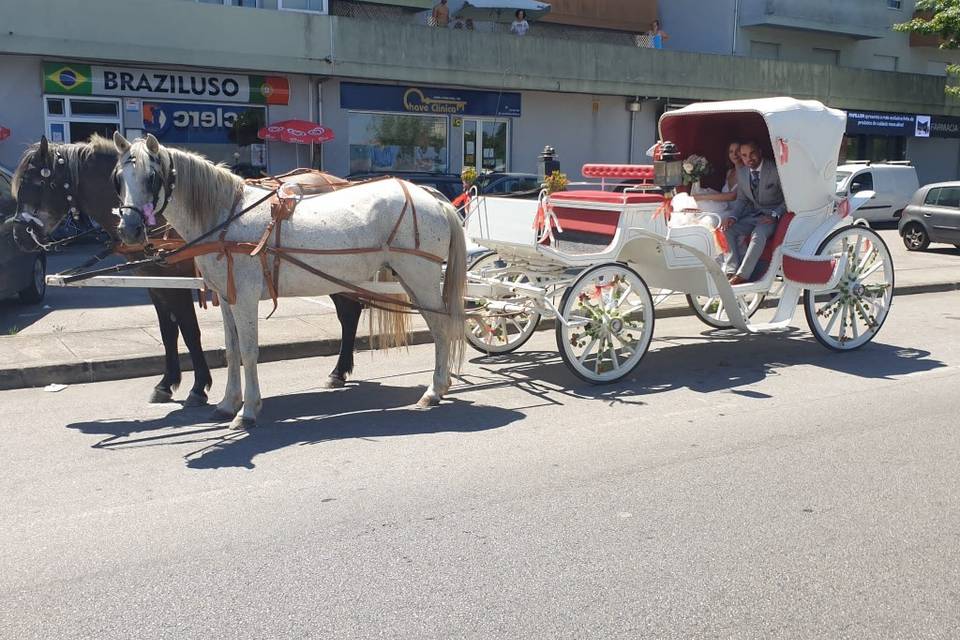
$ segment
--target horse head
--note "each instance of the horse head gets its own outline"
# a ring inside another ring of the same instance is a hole
[[[114,183],[122,203],[119,208],[120,220],[118,231],[121,241],[127,244],[140,244],[146,242],[147,230],[157,225],[157,219],[170,203],[176,183],[176,172],[169,152],[161,148],[156,138],[151,133],[144,139],[138,139],[131,143],[118,132],[114,132],[114,142],[119,153],[118,162],[114,171]]]
[[[21,157],[12,179],[12,192],[17,203],[14,235],[21,248],[30,251],[38,251],[49,236],[68,214],[79,215],[75,200],[76,192],[75,180],[60,145],[51,145],[44,135],[39,142],[30,146]]]

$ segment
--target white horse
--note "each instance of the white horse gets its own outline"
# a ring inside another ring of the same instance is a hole
[[[454,207],[413,184],[391,179],[358,185],[323,195],[303,198],[290,218],[282,222],[281,246],[291,250],[290,256],[331,277],[330,281],[284,260],[279,271],[277,293],[281,296],[312,296],[351,291],[343,282],[362,285],[385,267],[392,269],[426,321],[434,340],[436,361],[432,383],[418,402],[419,408],[437,404],[451,384],[451,368],[458,367],[462,357],[464,322],[463,295],[466,277],[465,237]],[[267,195],[268,190],[247,185],[224,167],[213,164],[201,156],[160,145],[152,134],[131,143],[118,133],[113,137],[120,154],[117,167],[117,183],[122,192],[120,235],[124,242],[134,244],[143,240],[145,226],[161,207],[167,220],[186,241],[197,239],[232,215]],[[224,323],[228,377],[223,400],[216,406],[217,417],[232,418],[232,428],[253,427],[262,404],[257,374],[258,344],[258,302],[272,295],[266,274],[274,278],[274,255],[251,256],[249,250],[228,257],[215,252],[196,257],[197,264],[207,285],[219,294]],[[224,241],[257,244],[271,220],[270,203],[265,201],[228,224]],[[201,241],[218,242],[220,230]],[[241,363],[244,371],[244,387],[239,386]],[[275,234],[271,234],[267,248],[275,247]]]

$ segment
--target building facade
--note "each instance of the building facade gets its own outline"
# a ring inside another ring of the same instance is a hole
[[[960,63],[960,51],[939,49],[937,38],[919,37],[893,31],[890,25],[907,21],[914,16],[915,0],[715,0],[705,3],[697,0],[661,0],[659,6],[665,29],[672,35],[665,45],[670,49],[826,66],[879,71],[894,75],[911,74],[946,76],[946,65]],[[841,160],[910,160],[916,165],[921,183],[960,178],[960,120],[932,111],[937,105],[922,105],[911,111],[878,110],[861,104],[849,106],[847,134],[841,152]]]
[[[816,14],[795,9],[810,4],[743,0],[672,0],[658,4],[655,0],[556,0],[552,14],[518,38],[497,15],[468,22],[456,18],[459,2],[450,0],[451,22],[446,28],[428,26],[432,0],[207,0],[35,0],[28,11],[0,3],[0,123],[13,133],[0,143],[0,165],[13,166],[25,146],[43,134],[54,140],[74,141],[119,129],[130,138],[151,131],[165,144],[190,148],[243,171],[279,173],[297,166],[315,165],[338,175],[372,171],[428,171],[458,173],[467,165],[479,170],[533,172],[544,145],[555,147],[564,170],[575,180],[586,162],[645,162],[645,150],[656,140],[656,120],[664,110],[684,102],[782,95],[815,99],[852,113],[847,155],[915,158],[923,180],[956,177],[960,158],[960,109],[944,96],[944,76],[919,59],[950,61],[940,50],[909,46],[909,36],[891,33],[888,26],[910,14],[912,6],[848,18],[841,29],[809,24]],[[261,141],[255,133],[262,125],[290,119],[318,122],[333,130],[335,139],[318,147]],[[639,33],[658,14],[670,36],[663,50],[644,48]],[[894,52],[896,70],[880,70],[863,64],[881,51]],[[826,59],[826,50],[838,52],[833,64]],[[754,43],[778,44],[775,51]]]

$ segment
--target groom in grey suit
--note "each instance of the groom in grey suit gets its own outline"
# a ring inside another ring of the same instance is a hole
[[[768,239],[774,234],[777,222],[787,210],[776,165],[773,160],[763,158],[761,146],[753,140],[740,145],[740,154],[743,165],[738,170],[738,184],[737,197],[721,226],[724,232],[730,251],[724,266],[732,285],[747,283],[755,268]],[[741,254],[739,239],[749,235],[749,243],[745,253]]]

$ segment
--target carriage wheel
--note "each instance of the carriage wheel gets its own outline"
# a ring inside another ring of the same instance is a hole
[[[835,288],[829,291],[814,293],[808,290],[804,292],[804,307],[808,324],[816,339],[827,348],[839,351],[852,350],[870,341],[879,331],[888,314],[892,301],[894,285],[894,272],[892,258],[882,238],[873,229],[857,226],[852,226],[835,231],[822,242],[817,254],[823,256],[831,255],[838,258],[845,253],[848,261],[846,271]]]
[[[465,311],[472,316],[466,320],[466,338],[471,347],[485,354],[496,354],[509,353],[520,347],[533,335],[541,318],[540,314],[535,311],[508,313],[486,312],[487,300],[467,298],[465,302]],[[468,271],[483,276],[485,271],[505,283],[530,283],[530,278],[523,270],[503,262],[495,252],[489,252],[480,256],[469,265]],[[513,302],[522,305],[528,300],[521,294],[508,293],[495,300]]]
[[[688,304],[698,318],[707,325],[718,329],[731,328],[732,324],[720,296],[696,296],[688,294],[686,297]],[[743,317],[749,319],[759,310],[767,294],[760,292],[752,292],[738,295],[736,299]]]
[[[644,281],[631,269],[621,264],[614,263],[595,266],[585,271],[564,294],[560,307],[563,322],[557,320],[556,335],[558,349],[565,362],[576,375],[589,382],[596,384],[614,382],[626,376],[640,363],[650,344],[654,328],[654,306],[652,297]]]

